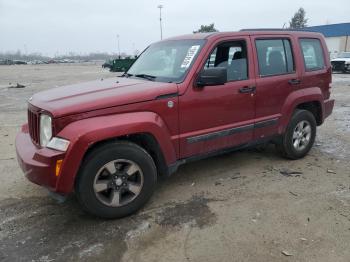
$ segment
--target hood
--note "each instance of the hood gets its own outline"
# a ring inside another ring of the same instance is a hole
[[[153,82],[148,80],[117,77],[116,78],[112,78],[71,85],[55,88],[35,94],[30,100],[30,104],[41,109],[48,111],[55,117],[59,117],[79,113],[105,108],[146,101],[154,100],[158,96],[178,92],[176,84],[172,83]]]
[[[334,58],[336,59],[332,59],[331,62],[336,61],[341,61],[350,62],[350,58]]]

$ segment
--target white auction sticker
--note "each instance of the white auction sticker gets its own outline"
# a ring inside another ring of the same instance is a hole
[[[200,47],[200,45],[193,45],[195,46],[191,46],[188,51],[185,58],[184,59],[183,63],[181,64],[181,68],[188,68],[192,61],[194,57],[198,51]]]

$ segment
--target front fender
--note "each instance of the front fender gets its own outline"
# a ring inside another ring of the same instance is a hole
[[[284,105],[282,107],[281,114],[281,118],[279,122],[278,133],[282,135],[285,131],[291,118],[294,111],[297,107],[299,105],[303,103],[310,102],[316,102],[320,103],[321,107],[322,113],[321,119],[323,119],[324,111],[324,102],[323,104],[324,98],[321,89],[317,87],[311,87],[313,88],[302,89],[291,92],[285,101]]]
[[[176,156],[175,149],[171,140],[171,135],[165,123],[160,116],[152,112],[139,112],[135,113],[128,113],[96,117],[80,120],[70,124],[57,134],[57,137],[61,137],[69,140],[70,144],[63,162],[61,172],[57,182],[56,189],[57,192],[66,193],[73,191],[75,177],[79,169],[82,160],[89,147],[98,142],[126,135],[141,133],[148,133],[154,136],[158,142],[164,156],[165,160],[168,165],[176,161]]]

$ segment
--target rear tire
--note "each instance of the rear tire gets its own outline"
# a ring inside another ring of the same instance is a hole
[[[316,121],[314,116],[310,111],[297,109],[293,114],[285,133],[281,138],[281,141],[276,145],[278,150],[283,157],[290,159],[299,159],[304,157],[310,150],[314,143],[316,135]]]
[[[120,218],[132,214],[141,208],[150,198],[155,189],[157,178],[157,172],[156,167],[152,158],[145,150],[136,144],[124,141],[120,141],[104,145],[90,152],[84,161],[76,181],[75,189],[77,197],[84,210],[93,215],[104,218]]]

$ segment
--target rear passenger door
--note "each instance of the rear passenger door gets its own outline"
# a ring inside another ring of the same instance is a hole
[[[255,122],[254,139],[262,139],[277,134],[278,130],[278,123],[281,116],[282,107],[287,97],[292,91],[300,86],[300,73],[296,69],[293,48],[295,44],[292,38],[287,35],[270,36],[260,35],[252,37],[253,48],[255,57],[257,62],[255,65],[256,79],[256,109]]]

